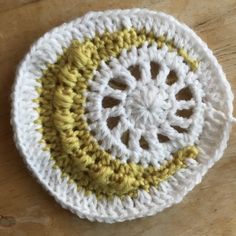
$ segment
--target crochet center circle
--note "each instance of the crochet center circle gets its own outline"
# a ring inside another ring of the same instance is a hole
[[[141,163],[146,166],[150,163],[159,168],[166,160],[171,160],[171,153],[176,151],[181,147],[193,145],[202,129],[198,129],[203,125],[202,115],[201,86],[190,68],[183,62],[183,58],[175,52],[170,52],[168,47],[164,44],[160,49],[156,43],[151,44],[145,43],[139,48],[134,47],[129,51],[123,50],[121,55],[117,58],[112,58],[108,64],[102,63],[99,70],[95,74],[94,79],[90,81],[90,89],[87,95],[87,108],[88,112],[87,117],[91,123],[90,127],[105,150],[109,150],[113,155],[125,161],[130,160],[136,163]],[[197,126],[193,121],[198,120]]]
[[[206,172],[221,156],[226,145],[231,125],[232,107],[232,94],[228,83],[217,61],[205,44],[188,28],[166,14],[140,9],[89,13],[83,17],[59,27],[48,33],[35,44],[20,66],[13,95],[13,107],[12,120],[15,130],[16,142],[29,167],[40,181],[61,204],[78,215],[93,220],[109,222],[121,221],[154,214],[177,202],[198,183]]]

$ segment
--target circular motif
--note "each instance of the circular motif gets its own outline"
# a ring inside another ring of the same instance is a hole
[[[20,66],[13,92],[12,122],[15,132],[15,140],[28,166],[50,193],[64,206],[83,218],[108,222],[123,221],[154,214],[178,202],[198,183],[206,172],[221,156],[228,140],[232,117],[232,92],[219,64],[204,43],[188,28],[166,14],[140,9],[88,13],[90,14],[55,29],[44,36],[35,44]]]
[[[172,153],[188,145],[194,145],[201,132],[203,124],[203,107],[202,98],[203,94],[201,85],[198,76],[194,74],[190,67],[183,62],[183,58],[175,51],[169,52],[168,47],[164,46],[159,49],[155,43],[148,47],[147,43],[138,49],[133,47],[131,51],[123,50],[120,57],[111,59],[109,65],[102,63],[99,70],[95,74],[94,78],[90,82],[90,88],[87,94],[87,118],[91,121],[90,128],[96,136],[105,150],[110,150],[113,156],[119,157],[123,161],[131,160],[136,163],[141,163],[145,166],[151,164],[158,167],[166,161],[170,159]]]

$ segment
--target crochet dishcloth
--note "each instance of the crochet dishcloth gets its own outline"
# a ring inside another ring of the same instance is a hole
[[[222,155],[227,143],[232,122],[233,94],[222,70],[216,59],[206,45],[193,31],[170,16],[165,14],[144,9],[132,9],[89,13],[83,17],[58,27],[47,33],[34,44],[19,67],[12,97],[12,123],[14,128],[16,144],[29,168],[43,185],[63,207],[67,208],[82,218],[112,223],[155,214],[181,200],[202,178],[207,171]]]

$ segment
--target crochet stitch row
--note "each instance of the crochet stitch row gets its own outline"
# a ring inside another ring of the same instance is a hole
[[[42,84],[37,89],[39,97],[33,101],[39,105],[36,109],[39,113],[39,117],[36,122],[41,125],[42,140],[45,144],[55,162],[55,167],[59,167],[65,176],[66,175],[81,188],[85,189],[87,193],[94,192],[99,197],[105,196],[108,197],[118,196],[122,197],[127,195],[135,197],[139,189],[143,189],[147,191],[153,186],[157,187],[161,181],[165,180],[179,169],[186,166],[185,161],[186,158],[196,158],[198,154],[198,149],[194,146],[188,146],[173,153],[173,159],[158,169],[153,166],[143,167],[142,165],[133,163],[123,163],[119,160],[112,157],[109,152],[102,149],[90,132],[85,116],[85,108],[86,98],[85,94],[88,88],[88,81],[92,79],[94,70],[98,68],[101,61],[108,62],[110,58],[119,56],[123,49],[129,50],[132,46],[139,47],[145,42],[155,45],[160,48],[167,44],[169,51],[175,50],[184,60],[189,66],[191,70],[197,69],[198,65],[197,61],[189,57],[185,50],[176,47],[171,41],[167,40],[165,36],[157,37],[151,32],[137,31],[133,28],[110,33],[107,32],[102,35],[97,35],[91,40],[85,38],[84,42],[73,41],[70,47],[66,49],[64,54],[60,56],[55,64],[49,65],[42,78],[37,80]]]

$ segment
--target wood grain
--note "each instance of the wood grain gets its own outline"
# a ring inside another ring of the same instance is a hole
[[[146,7],[155,10],[161,10],[174,16],[194,29],[208,44],[222,65],[235,95],[236,92],[236,0],[218,0],[212,1],[196,0],[180,0],[176,1],[148,0],[143,1],[131,0],[111,0],[95,1],[89,0],[85,1],[79,0],[47,0],[43,1],[17,0],[0,0],[0,143],[0,235],[15,235],[19,236],[34,235],[48,235],[52,236],[71,235],[91,236],[98,235],[111,236],[126,235],[133,236],[137,235],[144,236],[160,235],[173,236],[185,236],[189,235],[198,236],[222,236],[231,236],[236,235],[236,132],[236,128],[233,127],[228,147],[223,157],[208,173],[201,184],[194,189],[181,203],[155,216],[123,223],[110,225],[90,222],[78,218],[68,211],[61,208],[40,186],[27,170],[12,140],[12,131],[10,125],[10,93],[17,65],[29,49],[30,45],[38,38],[53,27],[84,14],[92,10],[102,10],[116,8]]]

